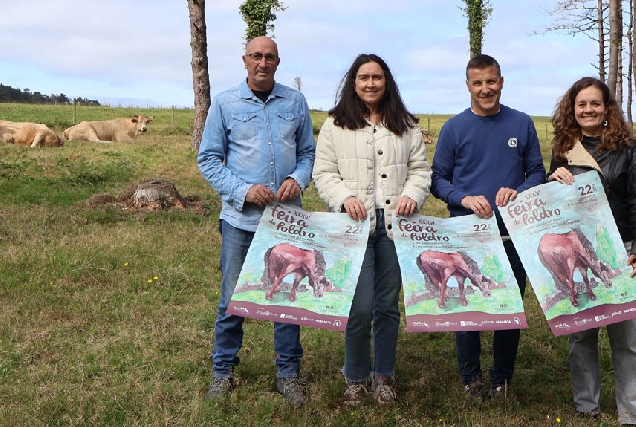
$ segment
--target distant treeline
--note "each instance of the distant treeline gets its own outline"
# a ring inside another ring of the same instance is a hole
[[[4,85],[0,83],[0,103],[14,102],[19,103],[46,104],[70,104],[74,101],[61,93],[58,95],[45,95],[38,92],[31,92],[30,89],[25,89],[21,90],[13,87]],[[76,102],[80,105],[98,106],[101,104],[96,100],[92,100],[81,98],[76,98]]]

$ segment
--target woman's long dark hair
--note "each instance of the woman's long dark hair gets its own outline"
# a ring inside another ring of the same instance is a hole
[[[335,125],[349,129],[361,129],[367,125],[366,117],[371,113],[368,108],[355,91],[355,81],[359,68],[364,64],[375,61],[383,70],[386,82],[385,92],[378,105],[378,110],[381,115],[383,124],[392,132],[398,135],[404,134],[408,129],[416,126],[419,120],[407,110],[401,98],[397,85],[389,68],[385,61],[375,54],[360,54],[356,58],[340,83],[336,98],[337,102],[334,108],[329,111],[329,115],[333,117]]]
[[[589,87],[594,87],[599,89],[603,95],[606,125],[602,129],[600,138],[601,142],[596,146],[597,153],[602,154],[605,150],[616,151],[632,145],[632,133],[624,119],[618,104],[612,96],[607,85],[599,79],[592,77],[584,77],[575,82],[559,101],[556,106],[552,118],[552,123],[554,130],[554,136],[553,157],[560,162],[565,161],[565,154],[573,148],[575,141],[580,140],[583,135],[580,127],[575,118],[575,100],[580,91]]]

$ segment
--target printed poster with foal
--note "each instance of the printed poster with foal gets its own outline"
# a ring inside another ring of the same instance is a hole
[[[520,292],[500,238],[495,216],[485,220],[473,215],[444,219],[430,216],[414,215],[408,217],[397,217],[393,219],[394,239],[401,268],[406,316],[407,332],[437,332],[515,329],[528,328]]]
[[[344,213],[308,212],[296,206],[287,204],[275,204],[266,207],[249,249],[227,312],[238,316],[338,330],[345,330],[352,301],[366,248],[369,231],[369,221],[355,222]]]
[[[553,182],[541,185],[520,193],[514,201],[499,209],[526,270],[532,286],[551,329],[555,336],[571,333],[605,325],[636,317],[636,280],[630,277],[633,268],[626,265],[627,254],[615,223],[601,182],[596,171],[575,175],[573,184],[569,185]]]

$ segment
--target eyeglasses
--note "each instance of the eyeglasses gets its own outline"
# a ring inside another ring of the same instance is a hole
[[[276,61],[279,57],[277,55],[271,54],[267,54],[263,55],[262,53],[255,53],[247,54],[248,53],[244,54],[249,57],[255,62],[259,62],[264,58],[267,63],[272,63]]]

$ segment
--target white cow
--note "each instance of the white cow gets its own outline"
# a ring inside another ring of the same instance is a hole
[[[131,142],[140,134],[147,131],[147,125],[153,121],[154,116],[146,116],[142,114],[132,116],[132,118],[121,118],[104,121],[85,121],[64,130],[63,134],[65,139],[70,140],[79,140],[99,142]]]
[[[32,147],[58,147],[64,145],[63,140],[54,132],[45,125],[26,122],[18,122],[4,121],[0,120],[0,140],[9,143],[22,145]]]

